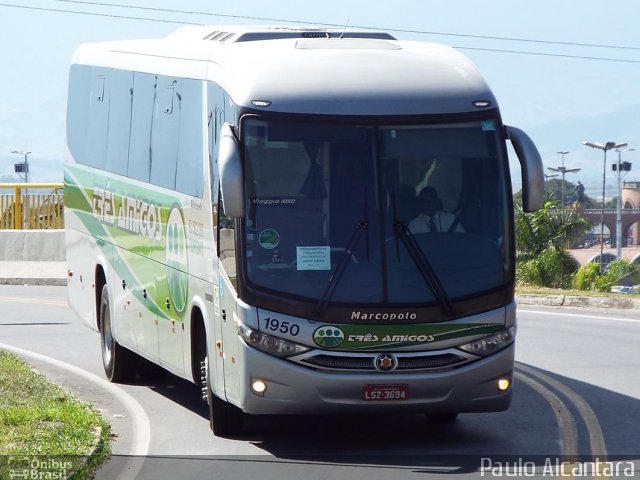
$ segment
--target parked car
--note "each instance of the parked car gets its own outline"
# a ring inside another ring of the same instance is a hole
[[[640,292],[640,285],[635,285],[637,286],[615,286],[611,287],[611,292],[613,293],[634,294]]]

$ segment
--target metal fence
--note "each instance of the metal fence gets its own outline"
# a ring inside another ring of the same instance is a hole
[[[63,200],[63,183],[0,183],[0,229],[12,229],[16,230],[29,229],[64,229]]]

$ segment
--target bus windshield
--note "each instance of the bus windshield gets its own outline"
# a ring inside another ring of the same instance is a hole
[[[252,287],[311,302],[322,308],[327,305],[418,306],[440,304],[446,312],[451,302],[472,297],[508,284],[513,274],[509,248],[511,237],[508,209],[507,171],[503,139],[497,119],[433,124],[354,124],[277,120],[250,116],[244,118],[242,126],[246,180],[246,212],[243,244],[246,249],[246,278]]]

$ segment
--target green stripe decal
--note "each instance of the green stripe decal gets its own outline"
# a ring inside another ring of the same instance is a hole
[[[457,338],[470,337],[495,333],[504,329],[504,325],[492,323],[458,323],[454,324],[408,324],[386,325],[363,325],[355,324],[327,325],[317,328],[313,334],[313,340],[320,347],[338,350],[346,350],[350,351],[387,348],[399,348],[432,343]]]
[[[163,319],[182,321],[187,299],[187,254],[185,228],[178,198],[90,172],[81,167],[65,165],[64,206],[76,215],[90,235],[94,236],[117,276],[124,280],[137,301],[154,315]],[[167,310],[164,304],[169,297],[172,301],[173,309]],[[144,289],[155,294],[144,298]]]

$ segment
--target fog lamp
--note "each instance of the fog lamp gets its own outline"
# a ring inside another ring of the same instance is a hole
[[[261,396],[263,396],[267,389],[267,385],[266,384],[263,380],[259,379],[253,379],[251,382],[251,389],[254,394]]]
[[[511,384],[510,379],[506,378],[500,378],[497,383],[498,386],[498,390],[503,392],[509,389]]]

